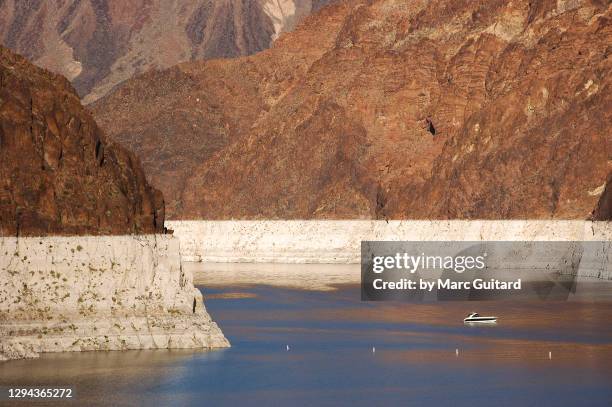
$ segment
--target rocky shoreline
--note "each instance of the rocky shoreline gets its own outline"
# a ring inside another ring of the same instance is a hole
[[[254,221],[243,220],[213,221],[195,221],[165,221],[167,225],[181,242],[181,257],[183,262],[228,263],[245,263],[358,264],[360,260],[361,241],[532,241],[612,241],[612,223],[575,220],[400,220],[387,221],[365,220],[276,220]]]
[[[178,239],[168,235],[145,235],[141,236],[108,236],[0,238],[0,360],[36,357],[44,352],[145,349],[217,348],[230,346],[220,329],[206,311],[200,291],[194,287],[192,274],[181,266]]]

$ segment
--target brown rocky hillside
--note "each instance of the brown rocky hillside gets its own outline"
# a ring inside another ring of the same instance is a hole
[[[271,49],[246,58],[187,63],[162,71],[151,72],[124,83],[93,106],[95,115],[107,133],[134,150],[142,160],[150,180],[164,192],[169,202],[170,218],[250,218],[588,218],[605,197],[605,183],[612,169],[612,98],[611,87],[612,13],[609,1],[589,0],[502,1],[442,0],[404,2],[385,0],[346,0],[307,18],[295,31],[282,35]],[[606,217],[600,209],[595,216]]]
[[[207,58],[232,57],[251,54],[266,49],[281,32],[289,30],[304,16],[320,8],[332,0],[68,0],[64,1],[30,0],[0,0],[0,43],[25,56],[36,64],[69,78],[86,104],[109,92],[114,86],[138,73],[154,68],[166,68],[179,62]]]
[[[91,116],[81,105],[79,98],[66,79],[34,66],[23,58],[0,46],[0,236],[46,235],[155,233],[163,231],[164,205],[162,194],[148,185],[138,160],[120,146],[107,142]]]

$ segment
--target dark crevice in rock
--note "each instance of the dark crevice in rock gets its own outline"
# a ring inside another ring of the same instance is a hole
[[[608,179],[605,188],[592,215],[592,220],[599,221],[612,221],[612,172],[608,177]]]
[[[426,119],[426,124],[427,130],[428,132],[435,136],[436,134],[436,130],[432,120],[429,118]]]
[[[558,180],[554,179],[553,179],[550,184],[551,192],[551,205],[550,209],[551,211],[551,215],[554,216],[558,208],[558,206],[560,195],[560,184]]]
[[[387,204],[387,198],[385,193],[382,187],[379,185],[376,195],[376,201],[375,214],[376,219],[386,219],[386,213],[385,208]]]
[[[99,157],[100,150],[102,145],[100,140],[97,140],[96,142],[95,151],[95,156],[97,160]]]

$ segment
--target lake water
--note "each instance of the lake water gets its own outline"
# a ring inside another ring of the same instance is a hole
[[[37,360],[16,361],[0,364],[0,385],[73,385],[76,392],[75,405],[244,405],[263,406],[336,405],[367,406],[377,405],[532,406],[612,406],[612,302],[509,302],[361,303],[359,286],[344,286],[333,292],[315,292],[263,286],[243,287],[203,289],[207,308],[232,343],[232,348],[219,351],[145,351],[48,354]],[[462,319],[471,310],[500,316],[500,323],[491,327],[463,326]]]

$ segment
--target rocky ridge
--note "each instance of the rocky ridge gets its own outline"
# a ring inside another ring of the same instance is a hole
[[[149,179],[164,192],[169,202],[170,219],[446,218],[537,218],[586,219],[599,203],[612,168],[610,62],[612,32],[610,4],[594,0],[529,2],[424,0],[412,2],[346,0],[305,19],[295,31],[282,35],[272,49],[247,58],[188,63],[131,79],[92,107],[102,127],[113,137],[133,149],[143,160]]]
[[[87,104],[104,95],[120,82],[150,69],[166,68],[180,62],[206,58],[233,57],[252,54],[267,48],[280,33],[291,29],[304,16],[318,9],[330,0],[141,0],[109,0],[29,1],[8,0],[0,2],[0,43],[25,56],[36,64],[68,77]]]
[[[138,160],[118,144],[107,141],[91,116],[82,106],[78,97],[66,79],[34,66],[23,58],[0,46],[0,236],[80,235],[85,234],[97,235],[163,232],[165,213],[162,193],[148,185]]]

